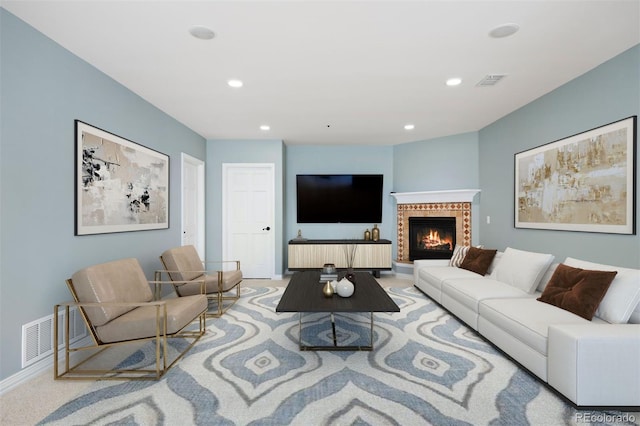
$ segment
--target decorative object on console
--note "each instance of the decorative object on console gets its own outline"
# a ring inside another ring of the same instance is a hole
[[[343,279],[339,281],[337,287],[337,291],[338,295],[345,298],[353,295],[355,288],[353,282],[346,278],[343,278]]]
[[[616,271],[597,271],[571,267],[564,264],[559,264],[542,294],[537,300],[556,306],[591,321],[596,311],[617,273]]]
[[[169,227],[169,156],[75,119],[75,147],[76,151],[75,178],[75,235],[84,235],[146,230],[165,229]]]
[[[374,241],[378,241],[380,238],[380,232],[378,226],[377,228],[377,224],[374,224],[373,228],[371,232],[372,240]]]
[[[331,284],[331,281],[326,281],[326,283],[323,288],[323,293],[325,297],[332,297],[334,293],[333,288]]]
[[[497,252],[495,249],[482,249],[474,247],[470,247],[460,266],[460,268],[468,270],[484,276]]]
[[[306,241],[307,239],[302,236],[302,233],[300,229],[299,229],[297,233],[297,236],[292,240],[297,241]]]
[[[635,207],[634,198],[635,190],[636,115],[628,118],[529,150],[515,154],[515,227],[623,234],[635,234]]]
[[[367,228],[364,233],[364,240],[366,241],[370,241],[371,239],[371,233],[368,228]]]

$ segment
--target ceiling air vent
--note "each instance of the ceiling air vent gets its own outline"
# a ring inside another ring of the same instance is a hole
[[[486,76],[475,85],[479,87],[494,86],[504,78],[506,77],[506,75],[494,74],[492,75],[488,75]]]

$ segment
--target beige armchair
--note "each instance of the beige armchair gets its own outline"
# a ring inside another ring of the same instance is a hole
[[[230,261],[202,262],[194,246],[187,245],[169,249],[162,253],[160,259],[165,269],[156,271],[156,280],[161,280],[166,273],[173,282],[176,293],[181,297],[193,294],[198,291],[199,284],[203,279],[205,283],[205,292],[209,298],[217,304],[217,309],[213,312],[209,311],[208,316],[219,317],[231,307],[240,297],[240,284],[243,278],[240,266],[240,261],[234,260]],[[209,263],[220,266],[215,270],[206,270]],[[235,289],[235,295],[225,296],[228,291]],[[232,301],[224,306],[224,301]]]
[[[64,366],[61,373],[58,358],[58,351],[54,349],[54,379],[159,379],[204,335],[206,328],[207,297],[203,294],[196,294],[187,297],[156,300],[139,262],[134,257],[92,266],[77,272],[66,282],[75,301],[54,305],[54,342],[58,342],[58,312],[62,307],[64,311]],[[104,350],[115,345],[136,343],[154,340],[155,350],[155,369],[137,369],[123,370],[113,369],[79,368]],[[94,344],[72,348],[69,341],[69,311],[72,306],[78,307]],[[169,364],[167,343],[169,338],[185,338],[190,344]],[[74,352],[99,349],[93,354],[72,366],[70,357]],[[152,281],[156,294],[161,294],[158,288],[163,282]],[[198,327],[186,328],[195,321],[199,321]],[[204,292],[204,280],[199,285]]]

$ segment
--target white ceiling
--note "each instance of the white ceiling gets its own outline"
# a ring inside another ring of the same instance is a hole
[[[21,1],[2,1],[3,7],[207,139],[282,139],[288,144],[355,144],[388,145],[476,131],[639,43],[640,39],[640,1],[548,1],[242,1]],[[517,23],[521,30],[509,38],[489,38],[488,31],[504,23]],[[187,32],[192,25],[204,25],[213,29],[217,37],[208,41],[196,39]],[[508,74],[494,87],[475,87],[487,74]],[[464,79],[459,87],[447,87],[444,81],[452,76]],[[243,80],[244,88],[232,89],[226,83],[231,77]],[[416,125],[412,132],[402,128],[407,122]],[[268,133],[258,129],[263,123],[272,126]]]

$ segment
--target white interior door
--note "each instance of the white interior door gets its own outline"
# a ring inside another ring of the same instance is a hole
[[[196,247],[201,259],[206,259],[205,254],[205,243],[204,208],[205,204],[204,177],[204,162],[186,154],[182,153],[182,180],[181,184],[182,188],[182,245],[192,245]]]
[[[253,163],[249,164],[235,163],[224,163],[223,168],[223,259],[240,259],[244,278],[270,278],[274,277],[275,257],[274,216],[275,202],[274,193],[275,183],[274,164]]]

